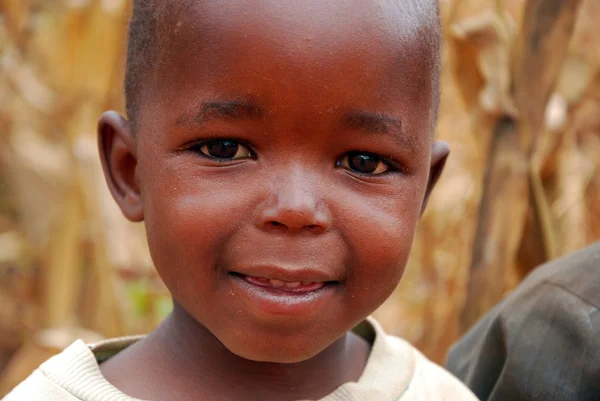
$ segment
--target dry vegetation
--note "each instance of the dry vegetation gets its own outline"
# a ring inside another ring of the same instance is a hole
[[[375,313],[389,331],[406,337],[436,361],[443,361],[448,346],[539,263],[600,240],[600,39],[600,3],[596,0],[442,0],[445,36],[442,114],[437,135],[451,144],[454,154],[422,221],[405,277],[395,295]],[[120,215],[104,186],[95,149],[95,119],[107,108],[123,109],[121,90],[128,0],[0,0],[0,161],[0,373],[0,396],[51,354],[80,336],[88,339],[149,331],[169,309],[169,300],[151,266],[141,225],[128,224]]]

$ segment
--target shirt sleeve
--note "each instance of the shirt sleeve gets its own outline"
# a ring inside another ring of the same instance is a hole
[[[470,387],[477,397],[483,401],[600,401],[600,312],[599,307],[558,284],[547,282],[518,292],[490,312],[459,342],[450,351],[447,363],[447,369]]]

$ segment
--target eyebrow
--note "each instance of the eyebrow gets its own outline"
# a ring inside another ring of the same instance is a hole
[[[346,114],[342,121],[344,126],[349,129],[363,132],[369,134],[387,134],[392,135],[397,142],[402,146],[411,149],[415,147],[414,138],[406,133],[403,128],[401,120],[399,118],[380,113],[366,112],[352,112]]]
[[[213,120],[238,121],[238,120],[259,119],[264,115],[262,109],[253,102],[244,100],[209,100],[201,103],[197,109],[185,111],[176,120],[176,125],[200,125],[208,121]],[[387,134],[391,136],[402,146],[409,149],[414,149],[414,138],[406,133],[399,118],[381,113],[360,111],[361,112],[350,112],[345,114],[342,119],[342,124],[345,128],[363,132],[369,134]]]
[[[204,123],[211,120],[228,120],[232,121],[236,120],[253,119],[257,119],[261,118],[263,114],[261,109],[255,104],[249,101],[237,100],[229,100],[223,101],[217,100],[203,101],[200,106],[195,110],[187,111],[180,115],[176,121],[176,125],[196,125]]]

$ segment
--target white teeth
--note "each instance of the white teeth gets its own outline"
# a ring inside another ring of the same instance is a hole
[[[292,288],[297,288],[303,285],[311,285],[316,283],[308,281],[299,281],[289,282],[276,279],[271,279],[260,277],[253,278],[258,281],[266,284],[270,284],[270,286],[279,288],[281,287]]]

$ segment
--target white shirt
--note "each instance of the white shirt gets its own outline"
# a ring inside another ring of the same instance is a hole
[[[446,370],[430,361],[409,343],[396,337],[387,335],[373,318],[369,318],[362,324],[374,337],[373,345],[364,371],[358,381],[346,383],[319,401],[477,401],[476,397],[460,382]],[[138,337],[109,340],[89,346],[78,340],[62,352],[45,362],[9,394],[2,401],[142,401],[126,395],[113,386],[102,376],[98,362],[107,351],[112,349],[113,355],[139,339]]]

